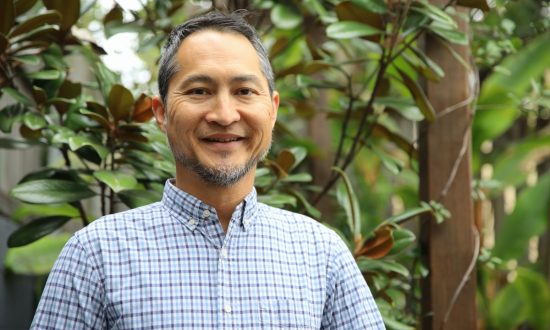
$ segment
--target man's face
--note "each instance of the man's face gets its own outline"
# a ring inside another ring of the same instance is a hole
[[[258,56],[254,48],[244,36],[234,33],[203,30],[192,34],[183,41],[176,55],[179,70],[170,80],[166,105],[159,111],[155,110],[157,121],[165,130],[175,158],[181,170],[197,174],[207,183],[222,186],[230,186],[246,175],[254,175],[250,171],[269,150],[279,102],[279,95],[275,92],[270,96],[267,80],[262,73]]]

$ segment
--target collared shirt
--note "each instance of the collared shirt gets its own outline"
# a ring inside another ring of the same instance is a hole
[[[256,190],[252,191],[236,208],[225,234],[217,217],[215,209],[177,188],[167,180],[162,201],[139,208],[101,218],[75,234],[64,247],[50,274],[32,325],[32,329],[313,329],[383,329],[384,325],[374,300],[350,252],[338,235],[318,222],[305,216],[265,205],[257,201]]]

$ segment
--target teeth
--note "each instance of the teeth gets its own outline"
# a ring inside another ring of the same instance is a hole
[[[216,142],[231,142],[238,141],[238,138],[224,138],[220,139],[210,138],[206,140],[209,140],[207,141]]]

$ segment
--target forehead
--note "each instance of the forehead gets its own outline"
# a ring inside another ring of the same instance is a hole
[[[260,65],[259,58],[255,49],[246,37],[236,32],[229,32],[206,29],[194,33],[184,39],[180,46],[176,55],[176,59],[182,71],[219,68],[238,70],[260,71]]]

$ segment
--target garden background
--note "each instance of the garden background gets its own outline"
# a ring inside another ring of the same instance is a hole
[[[282,102],[272,150],[257,172],[256,186],[262,202],[308,214],[337,231],[345,239],[374,295],[388,329],[550,329],[550,321],[550,105],[550,2],[527,0],[348,0],[269,1],[265,0],[188,1],[182,0],[101,1],[85,0],[1,0],[0,5],[0,259],[0,329],[27,329],[52,263],[71,233],[103,215],[159,200],[164,182],[175,170],[165,138],[152,121],[150,96],[156,94],[156,69],[161,45],[171,27],[191,16],[211,10],[249,9],[249,22],[258,29],[271,57]],[[107,45],[124,41],[127,51],[117,57]]]

